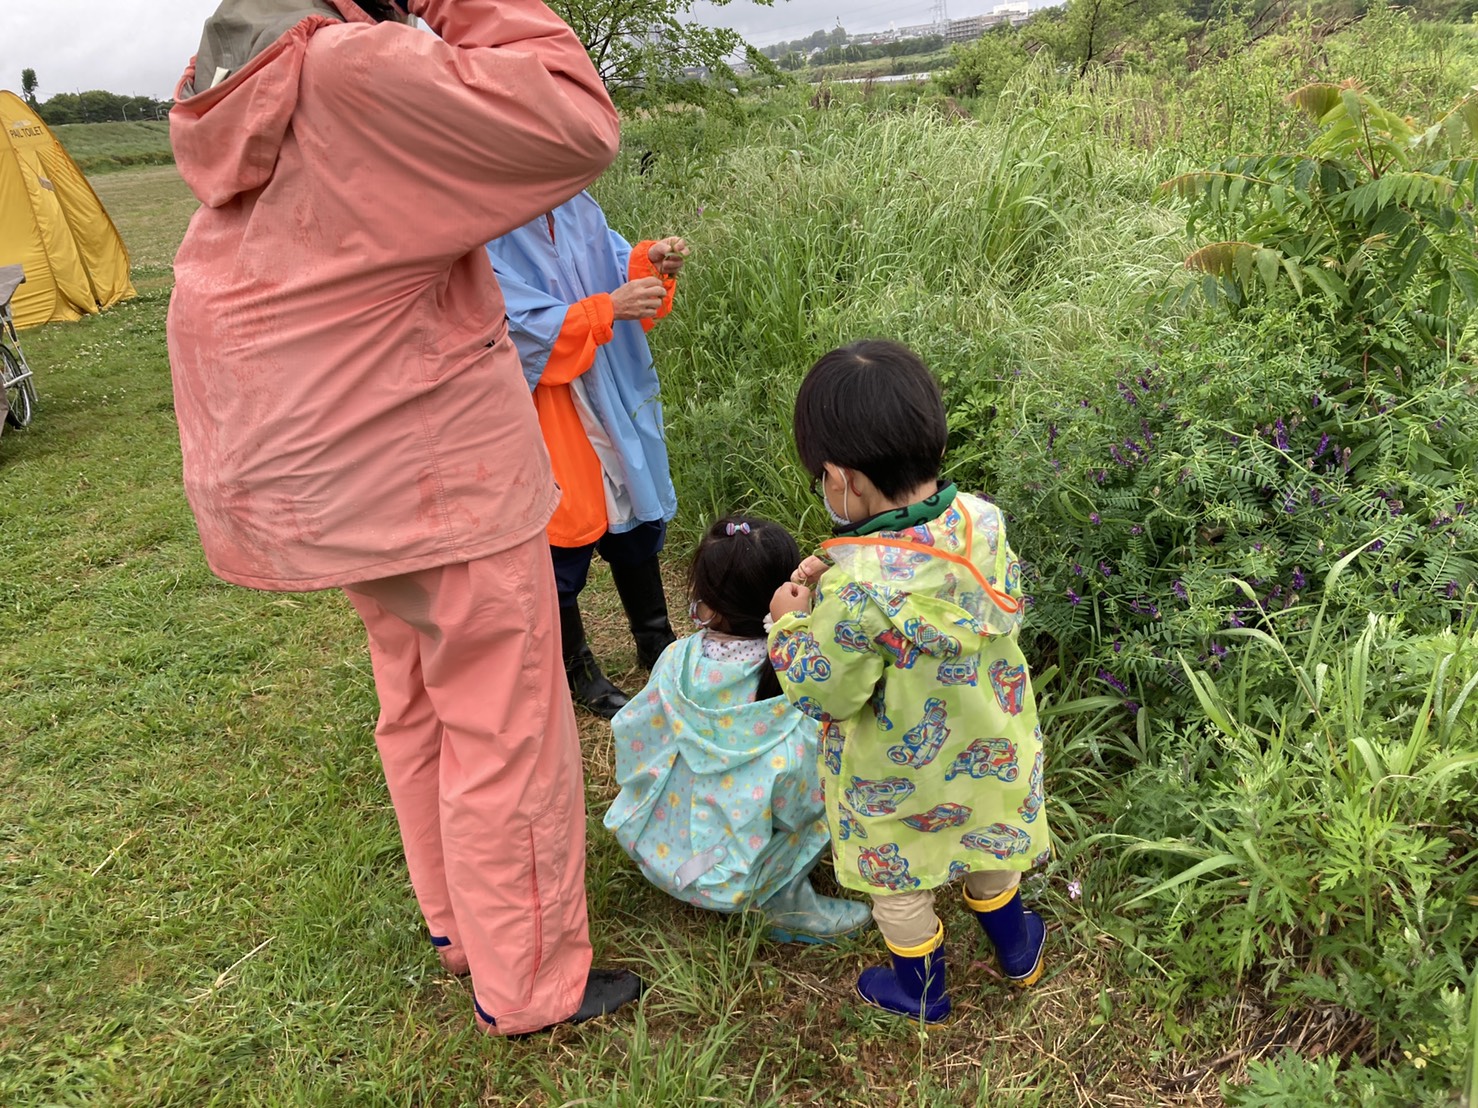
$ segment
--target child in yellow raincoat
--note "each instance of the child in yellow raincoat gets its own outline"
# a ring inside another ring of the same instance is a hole
[[[1049,856],[1048,829],[1043,811],[1042,742],[1027,664],[1017,643],[1021,607],[1020,566],[1008,545],[999,509],[937,480],[948,429],[938,384],[915,353],[897,343],[867,340],[830,352],[812,368],[796,397],[795,435],[802,462],[820,487],[838,536],[822,546],[831,564],[808,558],[771,602],[770,658],[790,699],[821,724],[822,776],[838,881],[873,895],[873,916],[892,954],[892,965],[864,970],[856,986],[865,1002],[932,1023],[949,1015],[942,924],[933,911],[933,890],[963,875],[966,901],[993,944],[1006,977],[1019,986],[1040,978],[1046,926],[1020,903],[1020,875]]]

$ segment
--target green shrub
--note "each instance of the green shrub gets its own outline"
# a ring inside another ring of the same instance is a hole
[[[1400,620],[1371,617],[1357,635],[1315,638],[1304,651],[1263,633],[1248,636],[1246,649],[1266,654],[1295,673],[1301,691],[1285,705],[1259,705],[1260,683],[1250,665],[1221,693],[1207,673],[1186,667],[1212,725],[1182,729],[1170,744],[1181,771],[1165,773],[1170,758],[1132,770],[1102,803],[1112,828],[1097,838],[1124,845],[1120,864],[1129,884],[1110,925],[1130,951],[1151,945],[1172,997],[1190,997],[1229,977],[1257,986],[1279,1010],[1324,1006],[1352,1013],[1370,1028],[1362,1043],[1374,1057],[1407,1059],[1402,1087],[1440,1097],[1464,1080],[1477,1027],[1471,1026],[1471,960],[1478,945],[1478,847],[1472,832],[1478,782],[1478,639],[1467,630],[1411,637]],[[1295,1084],[1313,1089],[1334,1075],[1303,1070]],[[1310,1103],[1255,1095],[1247,1104]]]
[[[1289,285],[1306,311],[1309,324],[1330,336],[1348,368],[1376,369],[1399,380],[1403,368],[1451,348],[1478,299],[1478,257],[1472,208],[1478,183],[1478,158],[1463,155],[1478,151],[1478,95],[1466,95],[1428,127],[1386,109],[1350,82],[1340,86],[1321,82],[1300,88],[1288,98],[1319,124],[1319,132],[1302,153],[1232,157],[1215,169],[1179,175],[1165,186],[1190,201],[1190,233],[1208,230],[1219,239],[1189,255],[1186,265],[1205,274],[1199,286],[1212,305],[1227,304],[1233,313]]]

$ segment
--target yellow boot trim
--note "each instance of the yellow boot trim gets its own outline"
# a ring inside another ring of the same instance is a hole
[[[1035,985],[1043,974],[1045,966],[1044,952],[1039,955],[1037,963],[1034,969],[1028,977],[1019,980],[1007,977],[1007,979],[1014,988],[1025,988]]]
[[[885,944],[891,952],[901,957],[915,958],[927,956],[942,945],[944,940],[944,927],[941,921],[934,936],[919,945],[911,947],[903,947],[895,946],[885,939]]]
[[[1021,885],[1018,883],[1001,893],[986,900],[974,900],[966,890],[963,895],[966,904],[969,909],[977,913],[986,913],[998,910],[1006,906],[1018,893]]]

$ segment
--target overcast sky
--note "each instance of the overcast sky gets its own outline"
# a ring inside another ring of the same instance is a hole
[[[202,24],[219,0],[6,0],[0,19],[0,87],[19,92],[22,68],[36,69],[41,100],[57,93],[101,89],[119,93],[168,98],[198,42]],[[804,36],[817,29],[833,27],[839,18],[851,32],[886,28],[890,21],[903,25],[927,20],[934,0],[778,0],[771,8],[739,0],[718,8],[700,0],[693,12],[702,23],[734,27],[757,45]],[[997,0],[953,0],[949,15],[958,16],[988,11]]]

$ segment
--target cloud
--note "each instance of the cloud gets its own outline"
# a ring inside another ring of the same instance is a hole
[[[0,46],[0,87],[18,90],[23,67],[36,70],[42,100],[56,93],[102,89],[122,94],[169,98],[190,57],[196,52],[203,23],[216,7],[216,0],[14,0],[7,0]]]

